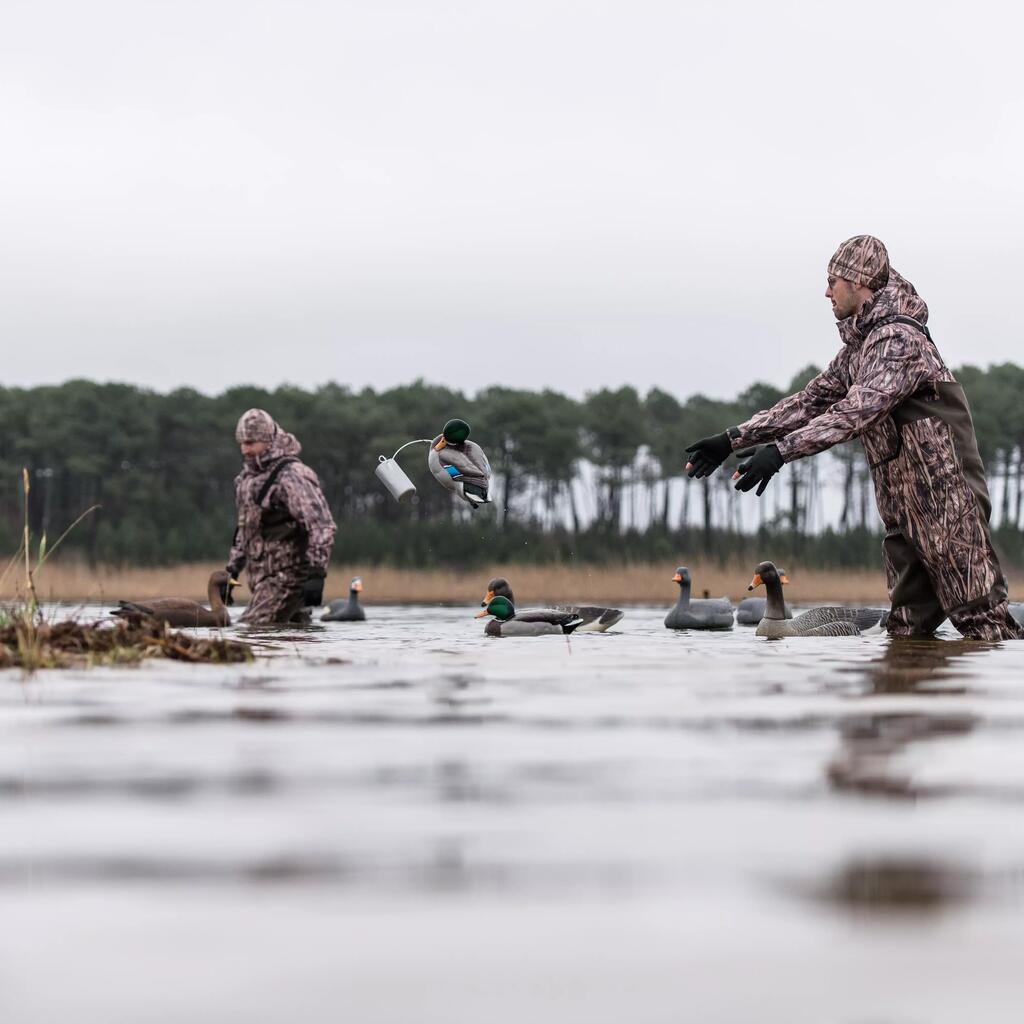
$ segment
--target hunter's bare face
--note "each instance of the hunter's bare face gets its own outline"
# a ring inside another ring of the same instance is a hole
[[[265,452],[269,446],[267,442],[259,441],[242,441],[240,444],[240,450],[243,457],[257,457]]]
[[[825,297],[831,300],[833,312],[837,320],[842,320],[858,312],[863,304],[862,289],[845,279],[829,276]]]

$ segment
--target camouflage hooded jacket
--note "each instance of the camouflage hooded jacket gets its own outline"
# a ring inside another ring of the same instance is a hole
[[[891,414],[903,401],[927,385],[955,381],[932,342],[922,331],[903,323],[881,323],[894,315],[911,317],[924,326],[928,317],[928,308],[909,281],[891,269],[887,285],[878,291],[860,314],[837,323],[843,348],[825,369],[800,392],[759,413],[738,427],[739,435],[732,440],[734,449],[774,441],[786,463],[812,455],[859,436],[872,469],[894,457],[899,449],[899,432]]]
[[[247,459],[235,482],[238,529],[229,560],[233,566],[248,565],[250,576],[255,572],[258,576],[303,564],[315,569],[327,569],[336,528],[316,473],[297,459],[302,447],[294,436],[278,427],[267,451],[255,458]],[[266,521],[269,516],[282,517],[282,512],[301,528],[297,536],[271,539],[266,536]],[[283,459],[291,460],[280,469],[261,502],[257,501],[267,482]]]

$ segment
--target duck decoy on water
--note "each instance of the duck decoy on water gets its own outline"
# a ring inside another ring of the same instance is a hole
[[[767,593],[765,614],[757,628],[756,635],[774,639],[795,636],[843,636],[860,635],[861,631],[876,627],[888,616],[885,609],[830,607],[813,608],[791,619],[785,617],[785,605],[782,594],[782,586],[788,582],[786,575],[779,572],[774,563],[766,561],[759,564],[748,588],[752,590],[763,584]]]
[[[491,472],[489,462],[482,448],[474,442],[469,440],[470,426],[463,419],[452,419],[446,423],[441,434],[432,441],[428,457],[428,468],[441,485],[465,500],[475,509],[482,504],[490,502],[489,491]]]
[[[513,605],[506,597],[494,597],[481,612],[477,613],[476,618],[481,618],[489,615],[494,617],[487,624],[484,631],[487,636],[498,637],[530,637],[550,635],[569,635],[581,626],[582,620],[570,612],[560,612],[552,609],[530,610],[517,614]]]
[[[361,605],[359,596],[363,588],[361,578],[357,576],[351,579],[349,595],[347,599],[337,599],[330,602],[328,609],[321,617],[321,621],[365,621],[365,611]]]
[[[114,616],[128,620],[155,619],[174,627],[223,627],[231,625],[231,616],[225,604],[232,604],[231,593],[239,584],[226,570],[217,570],[209,577],[208,587],[209,609],[194,601],[182,598],[155,598],[143,601],[119,601],[119,607],[110,613]]]
[[[583,620],[577,628],[578,631],[604,632],[621,620],[624,614],[622,610],[595,606],[575,605],[555,605],[549,610],[559,613],[570,613]],[[515,600],[512,589],[506,578],[492,578],[487,585],[487,591],[481,605],[486,607],[494,597],[504,597],[514,606]]]
[[[668,612],[664,623],[667,628],[678,629],[728,630],[733,628],[733,607],[728,598],[690,600],[692,582],[689,571],[686,567],[678,567],[672,579],[679,585],[679,595],[676,605]]]

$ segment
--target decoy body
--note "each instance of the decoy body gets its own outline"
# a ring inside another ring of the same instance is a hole
[[[580,605],[557,605],[548,610],[561,614],[568,613],[581,619],[581,624],[577,627],[578,631],[604,632],[620,621],[625,613],[618,609]],[[487,585],[487,591],[481,605],[485,607],[496,597],[504,597],[514,606],[515,600],[512,589],[506,578],[492,578]],[[524,613],[518,613],[520,618]]]
[[[114,616],[130,620],[149,618],[164,622],[173,627],[222,627],[231,625],[231,618],[226,605],[231,603],[231,591],[239,585],[225,570],[219,570],[211,574],[208,585],[209,609],[192,600],[180,598],[158,598],[142,601],[119,601],[119,607],[110,613]]]
[[[763,584],[767,593],[765,614],[757,628],[756,635],[774,639],[795,636],[841,636],[860,635],[861,631],[875,627],[888,615],[884,609],[829,607],[814,608],[791,619],[786,618],[781,586],[789,581],[785,574],[780,572],[772,562],[762,562],[757,567],[748,589],[752,590]]]
[[[348,599],[338,599],[330,602],[328,609],[321,617],[321,621],[365,621],[365,611],[360,603],[359,596],[362,590],[362,583],[361,578],[357,576],[351,580]]]
[[[689,571],[686,567],[679,567],[672,579],[679,585],[679,596],[676,604],[668,613],[665,619],[665,627],[672,629],[728,630],[733,628],[733,607],[728,598],[691,600],[690,596],[692,583]]]
[[[535,610],[528,610],[518,614],[510,601],[504,597],[495,597],[474,617],[481,618],[489,615],[494,617],[485,626],[485,635],[495,637],[531,637],[549,635],[569,635],[581,626],[583,620],[569,612],[562,612],[551,609]]]
[[[490,465],[482,448],[474,442],[469,440],[470,427],[464,420],[454,419],[447,422],[441,434],[433,440],[428,456],[428,468],[441,485],[465,500],[475,509],[481,504],[490,503],[489,491],[491,472]]]

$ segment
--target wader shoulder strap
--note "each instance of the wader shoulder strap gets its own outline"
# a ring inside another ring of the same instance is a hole
[[[294,457],[284,457],[272,469],[259,492],[256,499],[256,505],[261,506],[269,491],[276,482],[283,470],[289,465],[300,461]]]
[[[873,331],[881,327],[887,326],[894,323],[901,323],[915,328],[920,331],[927,337],[929,341],[933,340],[927,325],[907,315],[894,314],[880,320],[871,326],[870,330]]]

